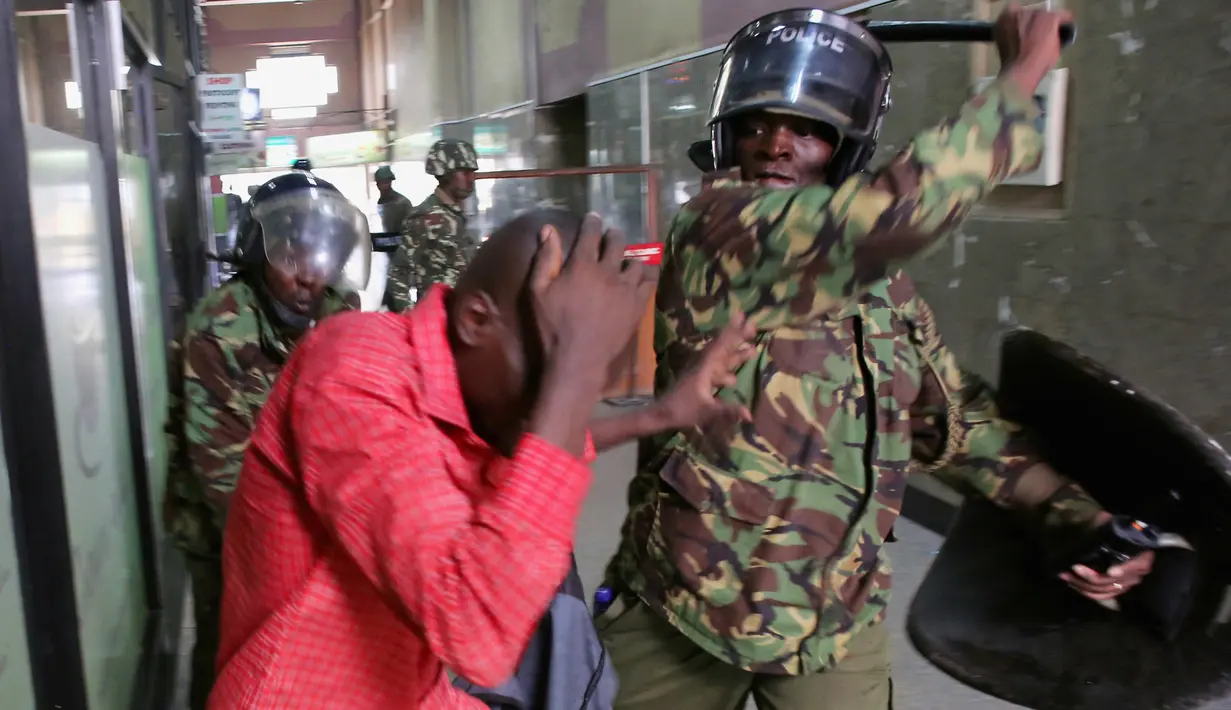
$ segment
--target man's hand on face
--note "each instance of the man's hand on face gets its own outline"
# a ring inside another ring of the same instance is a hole
[[[752,416],[744,405],[724,402],[715,397],[715,389],[734,385],[736,381],[735,371],[753,356],[754,349],[750,341],[755,337],[755,328],[739,313],[700,354],[698,358],[675,384],[670,391],[655,402],[667,429],[683,429],[706,425],[721,418],[729,417],[748,422]]]
[[[1089,568],[1082,565],[1076,565],[1060,576],[1071,588],[1086,597],[1096,601],[1106,601],[1115,599],[1137,585],[1151,572],[1154,559],[1154,551],[1146,551],[1141,554],[1120,565],[1109,568],[1105,574],[1100,574]],[[1095,521],[1096,526],[1107,524],[1112,518],[1111,514],[1104,512]]]

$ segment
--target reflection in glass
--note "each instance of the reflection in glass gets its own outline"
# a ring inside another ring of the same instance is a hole
[[[85,137],[86,130],[81,88],[74,68],[73,43],[70,39],[69,9],[71,4],[46,2],[42,0],[16,0],[16,28],[19,65],[19,93],[26,123],[43,126],[78,138]]]
[[[178,88],[155,80],[152,84],[154,117],[159,159],[158,193],[166,228],[174,281],[164,287],[171,297],[172,329],[178,332],[188,300],[194,298],[199,286],[204,280],[204,248],[198,237],[199,232],[191,202],[196,196],[190,159],[190,138],[181,130],[186,121],[186,99]]]
[[[582,214],[587,210],[586,192],[590,177],[586,176],[566,176],[564,177],[506,178],[476,181],[476,204],[477,216],[470,228],[471,233],[480,234],[485,238],[498,227],[530,210],[543,207],[553,207],[566,209]]]
[[[534,116],[531,108],[526,107],[442,126],[442,137],[466,140],[475,147],[480,173],[486,172],[529,169],[533,164]],[[539,193],[539,185],[530,181],[482,180],[475,183],[475,194],[464,207],[467,218],[467,232],[475,242],[482,241],[496,227],[504,223],[517,208],[512,205],[528,204],[532,207],[542,201],[554,199],[550,192]]]
[[[121,129],[120,143],[124,152],[134,156],[142,155],[144,146],[142,141],[143,131],[140,123],[141,117],[138,108],[140,97],[138,86],[138,71],[132,70],[126,58],[124,67],[125,75],[125,90],[120,92],[122,104],[123,118]]]
[[[38,257],[38,277],[52,376],[56,422],[70,540],[83,661],[90,708],[129,708],[143,645],[146,611],[138,520],[141,514],[131,460],[124,376],[118,336],[117,281],[109,254],[110,235],[105,208],[106,175],[99,146],[34,124],[27,129],[30,199]]]
[[[720,53],[713,53],[648,71],[650,134],[650,162],[662,165],[662,180],[660,184],[659,232],[665,236],[670,221],[682,206],[700,191],[702,174],[687,157],[687,151],[692,142],[708,137],[708,110],[721,59]]]
[[[587,94],[589,165],[633,165],[648,162],[642,154],[641,99],[640,74],[593,86]],[[591,177],[589,186],[590,208],[602,215],[607,223],[624,231],[630,241],[643,240],[645,233],[643,205],[645,178],[641,175],[601,175]]]

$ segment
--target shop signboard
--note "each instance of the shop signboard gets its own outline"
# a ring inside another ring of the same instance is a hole
[[[213,176],[226,175],[248,170],[266,167],[264,155],[260,150],[255,151],[206,155],[205,159],[207,176]]]
[[[202,131],[218,130],[231,131],[244,129],[244,76],[240,74],[204,74],[197,77],[201,120]]]
[[[501,156],[509,153],[509,138],[507,126],[498,124],[477,124],[473,130],[473,145],[478,156]]]
[[[306,142],[306,155],[315,167],[337,167],[359,165],[384,161],[386,157],[386,141],[383,133],[378,131],[363,131],[357,132],[309,137]]]
[[[265,145],[266,167],[289,168],[300,156],[297,138],[293,136],[271,136],[266,138]]]
[[[624,253],[625,258],[644,262],[652,266],[661,265],[664,245],[660,242],[655,242],[630,245],[626,246]]]
[[[209,144],[210,153],[216,155],[250,153],[260,152],[262,146],[245,133],[241,133],[236,136],[225,136],[220,139],[211,140]]]

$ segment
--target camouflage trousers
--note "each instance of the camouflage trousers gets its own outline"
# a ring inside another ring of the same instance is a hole
[[[186,559],[192,586],[193,603],[196,631],[196,637],[191,659],[191,683],[189,697],[189,710],[205,710],[216,676],[216,661],[219,650],[220,636],[220,617],[222,590],[222,576],[221,561],[216,558],[190,556]]]
[[[865,630],[853,639],[848,656],[833,670],[806,676],[785,676],[758,674],[741,670],[699,648],[642,602],[621,609],[619,603],[595,622],[612,659],[620,685],[614,710],[744,710],[751,697],[759,710],[893,710],[889,633],[882,623]]]

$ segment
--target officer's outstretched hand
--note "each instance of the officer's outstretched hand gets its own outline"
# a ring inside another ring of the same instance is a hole
[[[1106,601],[1115,599],[1137,585],[1151,572],[1154,559],[1154,551],[1146,551],[1120,565],[1109,568],[1106,574],[1100,574],[1089,568],[1082,565],[1075,565],[1071,570],[1060,575],[1061,579],[1077,592],[1095,601]],[[1096,520],[1095,527],[1109,523],[1112,517],[1110,513],[1103,512]]]
[[[661,414],[665,430],[676,430],[708,425],[724,418],[746,421],[751,420],[751,414],[745,406],[720,400],[714,395],[717,389],[734,385],[736,381],[735,371],[752,357],[755,351],[750,342],[755,336],[755,327],[746,321],[742,313],[735,312],[731,321],[714,340],[709,343],[696,360],[667,393],[656,401],[655,405]]]

